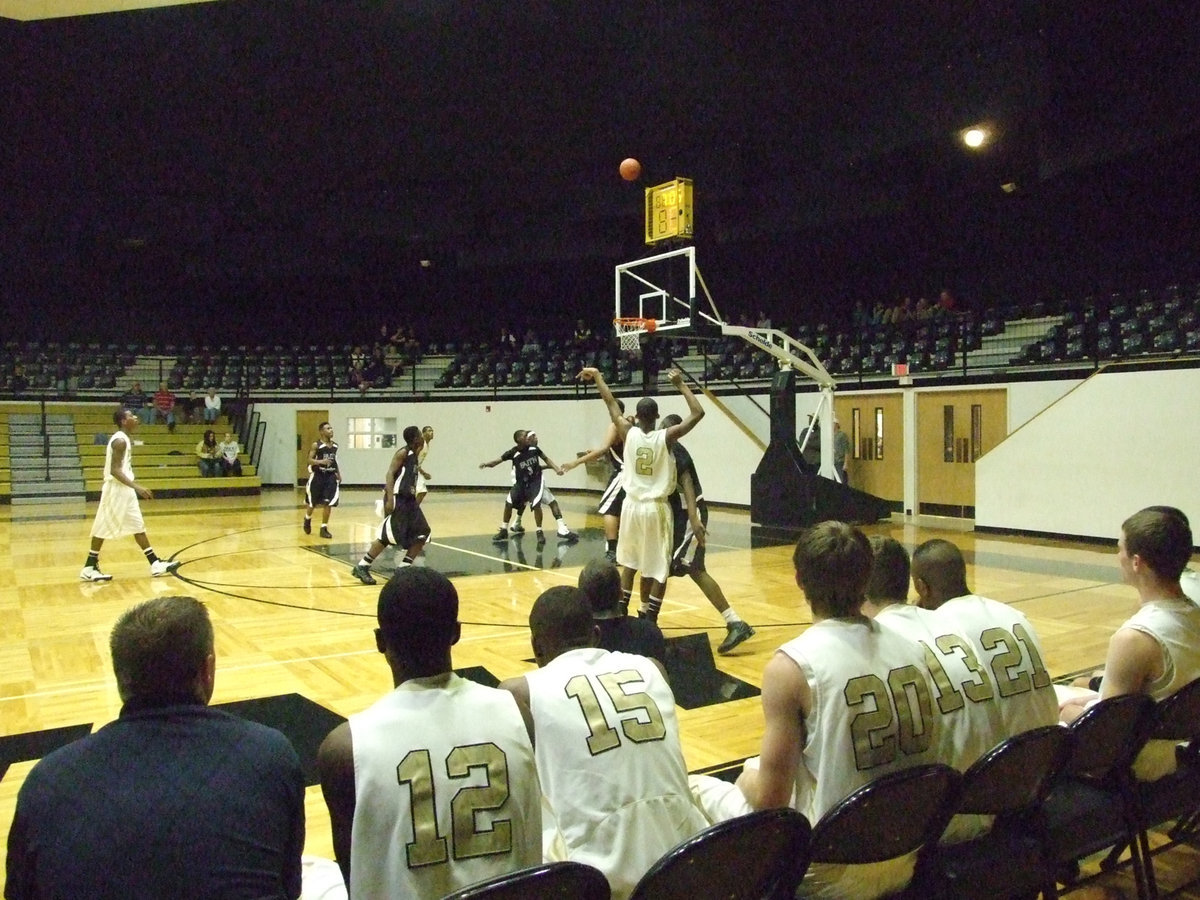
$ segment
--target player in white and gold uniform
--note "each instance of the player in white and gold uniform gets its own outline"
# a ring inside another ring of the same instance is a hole
[[[830,808],[853,791],[892,771],[940,761],[941,729],[945,727],[920,647],[898,632],[860,614],[873,555],[866,537],[857,529],[840,522],[822,522],[803,533],[794,552],[795,574],[813,612],[814,625],[782,647],[768,663],[761,681],[765,728],[757,767],[747,765],[737,785],[751,809],[794,806],[815,824]],[[828,897],[876,897],[901,888],[910,880],[915,860],[912,855],[865,866],[811,865],[797,895]]]
[[[672,370],[668,377],[684,397],[689,413],[680,423],[662,431],[655,431],[658,414],[657,402],[651,398],[643,398],[637,405],[635,424],[626,419],[598,369],[585,367],[578,376],[583,380],[594,382],[609,412],[611,420],[623,445],[623,470],[625,499],[622,507],[616,557],[622,572],[623,601],[628,608],[635,572],[649,583],[649,596],[661,603],[669,570],[669,560],[672,543],[672,519],[667,499],[675,487],[675,465],[671,447],[700,421],[705,413],[677,370]],[[659,605],[652,603],[642,610],[642,615],[655,620]]]
[[[172,573],[179,567],[181,561],[168,561],[159,559],[149,543],[138,499],[150,499],[153,492],[136,483],[132,465],[132,440],[130,436],[140,424],[138,416],[128,409],[122,409],[113,414],[113,420],[118,429],[110,438],[106,446],[104,477],[100,499],[92,529],[89,553],[80,574],[80,580],[95,582],[107,582],[113,577],[99,570],[99,557],[104,540],[132,535],[151,566],[151,575],[155,577]]]
[[[709,824],[691,797],[679,736],[674,696],[659,665],[645,656],[606,651],[594,646],[598,634],[588,600],[575,587],[557,586],[539,596],[530,613],[533,648],[540,668],[503,684],[532,715],[538,772],[555,827],[547,836],[545,852],[548,859],[564,858],[596,866],[608,877],[614,898],[627,898],[639,879],[662,855]]]
[[[912,580],[922,608],[933,610],[932,630],[939,634],[959,634],[968,639],[977,662],[971,678],[983,685],[977,689],[989,701],[984,708],[992,710],[994,732],[1006,737],[1058,722],[1058,704],[1037,635],[1024,614],[1007,604],[971,593],[967,586],[965,561],[959,548],[947,540],[934,539],[917,546],[912,558]]]
[[[477,882],[541,862],[540,793],[528,726],[511,694],[465,680],[452,671],[450,647],[459,639],[458,597],[449,580],[430,568],[408,567],[398,570],[379,595],[377,643],[391,667],[395,690],[332,731],[317,755],[323,791],[330,813],[335,851],[352,898],[440,897]]]

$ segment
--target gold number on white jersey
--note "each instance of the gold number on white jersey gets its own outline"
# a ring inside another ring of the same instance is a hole
[[[644,682],[644,676],[634,668],[612,673],[607,673],[596,677],[619,717],[622,734],[635,743],[662,740],[666,737],[666,729],[660,710],[652,697],[644,691],[625,692],[624,685],[633,682]],[[590,753],[595,756],[620,746],[621,738],[616,729],[611,726],[605,716],[593,680],[583,673],[570,679],[565,686],[565,693],[579,704],[589,730],[587,742]]]
[[[648,447],[638,447],[636,451],[635,469],[638,474],[649,477],[653,475],[654,448]]]
[[[453,782],[471,777],[473,772],[482,771],[485,776],[484,784],[460,786],[451,799],[451,832],[453,858],[460,859],[512,852],[512,827],[510,819],[493,819],[489,827],[483,827],[487,818],[478,814],[502,808],[509,796],[506,754],[495,744],[488,743],[455,747],[445,759],[445,774]],[[447,838],[440,833],[437,819],[436,786],[429,750],[413,750],[408,753],[396,768],[399,785],[409,787],[413,840],[406,845],[408,867],[413,868],[448,862]]]
[[[893,762],[900,755],[920,754],[930,747],[933,737],[933,703],[929,684],[924,672],[916,666],[907,665],[889,671],[887,683],[874,673],[849,679],[844,689],[844,698],[851,709],[862,707],[852,718],[850,726],[856,766],[861,771]]]

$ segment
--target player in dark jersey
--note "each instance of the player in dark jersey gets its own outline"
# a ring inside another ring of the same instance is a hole
[[[383,518],[378,535],[364,556],[352,570],[352,574],[363,583],[369,585],[377,583],[370,573],[370,567],[386,546],[406,547],[404,556],[398,567],[411,565],[429,538],[430,528],[416,497],[419,462],[419,453],[425,443],[419,426],[412,425],[405,428],[403,434],[405,445],[396,451],[388,467],[383,487]]]
[[[716,610],[721,613],[726,623],[727,633],[724,640],[718,647],[718,653],[726,654],[755,634],[755,630],[733,610],[719,585],[705,569],[706,534],[708,511],[693,460],[681,443],[677,442],[672,449],[676,461],[677,482],[676,491],[669,496],[668,501],[673,514],[674,534],[670,573],[674,577],[690,576]],[[682,421],[678,415],[672,414],[664,417],[661,427],[667,428]],[[651,595],[649,602],[653,608],[656,601]]]
[[[306,508],[302,527],[305,534],[311,534],[311,521],[314,507],[322,506],[322,521],[319,534],[324,538],[333,537],[327,528],[332,507],[337,506],[340,498],[341,475],[337,462],[338,445],[333,440],[333,429],[329,422],[322,422],[319,427],[319,439],[311,445],[308,462],[309,478],[306,485]]]
[[[605,558],[615,563],[621,511],[625,494],[622,477],[623,467],[623,443],[615,425],[610,423],[603,445],[578,456],[575,460],[564,463],[562,469],[564,474],[573,468],[606,457],[612,467],[612,475],[602,494],[598,509],[603,518],[606,543]],[[616,403],[623,414],[625,407],[623,401],[618,398]]]
[[[497,542],[507,541],[509,535],[508,522],[513,509],[521,509],[526,503],[533,509],[538,543],[544,544],[542,503],[548,504],[557,523],[557,537],[573,544],[579,537],[567,527],[556,499],[544,482],[541,470],[548,468],[561,475],[563,470],[540,449],[536,432],[529,430],[519,430],[514,433],[515,445],[494,460],[480,464],[480,468],[491,468],[505,461],[512,461],[514,476],[514,482],[506,498],[502,523],[493,540]]]

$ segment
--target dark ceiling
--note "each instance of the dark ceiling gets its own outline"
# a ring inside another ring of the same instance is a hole
[[[963,283],[1038,222],[1055,253],[1071,253],[1071,241],[1043,223],[1047,217],[1070,223],[1082,190],[1100,213],[1114,203],[1124,219],[1181,192],[1194,205],[1200,47],[1194,5],[1182,2],[826,2],[738,4],[658,0],[596,4],[544,0],[504,3],[452,0],[233,0],[219,3],[28,23],[0,22],[0,110],[4,112],[1,290],[24,311],[28,297],[58,305],[81,295],[202,298],[310,281],[351,286],[339,303],[365,293],[371,316],[429,275],[417,262],[457,274],[453,291],[499,278],[501,292],[539,268],[559,272],[550,303],[569,285],[605,298],[612,264],[641,255],[642,187],[683,174],[696,182],[697,250],[741,290],[752,273],[770,270],[810,290],[887,290],[920,277]],[[953,141],[956,130],[984,119],[998,127],[999,142],[987,153],[970,157]],[[627,155],[641,159],[646,175],[634,186],[619,180],[616,164]],[[792,302],[769,277],[763,287],[768,307]],[[1096,198],[1086,187],[1098,180],[1120,196]]]

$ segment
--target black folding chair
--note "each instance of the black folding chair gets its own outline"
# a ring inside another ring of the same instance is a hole
[[[969,840],[930,847],[908,893],[925,898],[960,898],[964,900],[1026,896],[1042,892],[1044,897],[1056,897],[1055,872],[1037,812],[1053,778],[1065,762],[1075,736],[1059,724],[1037,728],[1006,739],[975,762],[963,776],[958,814],[995,816],[990,831]]]
[[[487,880],[447,895],[443,900],[529,900],[534,897],[543,900],[609,900],[611,893],[607,878],[597,869],[582,863],[566,861],[549,863],[523,869]]]
[[[1103,700],[1088,709],[1069,727],[1075,737],[1072,751],[1042,804],[1051,853],[1060,871],[1059,881],[1070,882],[1077,876],[1079,859],[1109,848],[1128,845],[1139,897],[1150,897],[1138,827],[1137,802],[1132,781],[1131,764],[1145,742],[1152,726],[1155,708],[1154,700],[1144,695],[1126,695]]]
[[[885,775],[855,791],[829,810],[814,827],[810,841],[810,868],[816,864],[859,865],[885,862],[919,851],[937,841],[957,806],[962,775],[949,767],[938,763],[914,767]]]
[[[631,900],[695,900],[706,897],[718,897],[722,900],[767,900],[792,896],[808,864],[809,822],[800,814],[789,808],[759,811],[714,825],[683,842],[666,854],[648,870],[635,887]]]

